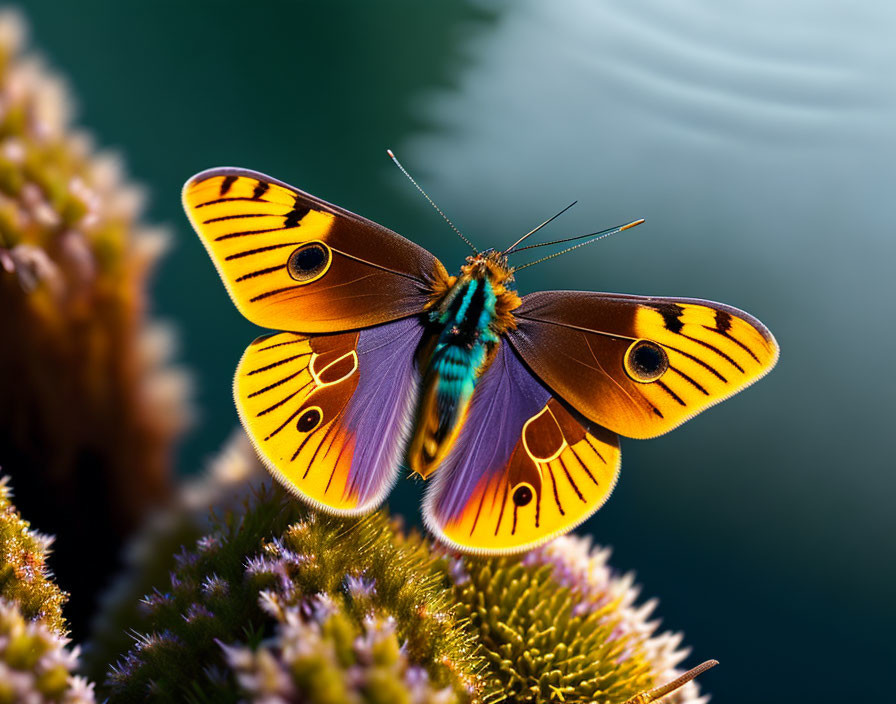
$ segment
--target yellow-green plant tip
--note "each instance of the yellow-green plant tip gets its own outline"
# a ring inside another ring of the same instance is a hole
[[[37,689],[50,698],[59,698],[63,696],[67,688],[70,674],[64,666],[60,665],[56,665],[43,672],[39,673],[36,681]]]
[[[93,686],[72,674],[77,664],[77,653],[67,648],[68,640],[39,619],[34,620],[26,618],[17,603],[0,598],[0,702],[47,704],[94,704]]]

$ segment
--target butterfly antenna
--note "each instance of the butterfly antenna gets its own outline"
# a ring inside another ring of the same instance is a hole
[[[398,160],[391,149],[387,149],[387,154],[401,171],[411,182],[456,233],[467,245],[471,247],[475,254],[479,253],[478,249],[470,242],[443,212],[408,172]]]
[[[592,243],[609,236],[637,226],[645,222],[643,218],[620,226],[606,230],[557,241],[552,243],[544,243],[545,245],[591,237],[590,239],[557,252],[520,266],[512,268],[512,271],[515,272],[559,256],[578,248]],[[534,247],[543,245],[533,245],[517,251]]]
[[[564,208],[556,214],[539,225],[521,237],[502,253],[505,255],[509,254],[514,248],[531,235],[534,234],[564,213],[576,204],[578,201],[573,201],[572,203]]]
[[[511,253],[515,254],[530,249],[553,245],[580,240],[585,238],[613,234],[619,231],[619,227],[613,227],[597,232],[589,233],[581,235],[545,242],[530,245],[516,249]]]
[[[671,682],[639,694],[623,703],[626,704],[648,704],[656,702],[680,688],[707,670],[719,664],[717,660],[708,660],[690,670]]]

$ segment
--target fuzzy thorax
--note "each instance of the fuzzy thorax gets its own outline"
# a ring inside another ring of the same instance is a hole
[[[468,282],[475,279],[488,281],[495,296],[494,317],[490,324],[492,331],[498,336],[516,328],[516,323],[512,311],[521,306],[521,300],[516,291],[511,288],[514,280],[512,268],[508,266],[507,257],[502,253],[491,250],[468,257],[458,276],[447,275],[439,276],[434,284],[426,311],[441,310],[452,291],[456,292]]]

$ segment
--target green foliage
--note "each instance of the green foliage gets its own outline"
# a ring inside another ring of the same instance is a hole
[[[17,605],[23,616],[29,619],[39,619],[58,634],[64,634],[66,627],[62,614],[62,606],[68,597],[51,579],[46,563],[50,539],[31,530],[30,524],[21,517],[12,503],[8,477],[1,477],[0,482],[0,598]]]

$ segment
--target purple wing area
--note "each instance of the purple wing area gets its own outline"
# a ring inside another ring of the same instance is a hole
[[[414,354],[423,334],[423,326],[419,318],[411,317],[360,331],[357,348],[359,383],[342,419],[346,428],[355,438],[355,447],[349,474],[349,488],[357,493],[361,504],[379,502],[394,482],[405,444],[419,380]]]
[[[476,486],[485,474],[504,471],[519,440],[526,421],[543,408],[551,397],[550,393],[526,368],[510,345],[505,343],[501,345],[494,360],[477,384],[464,425],[451,452],[438,469],[426,497],[425,507],[428,521],[433,519],[441,525],[457,517],[467,504]]]

